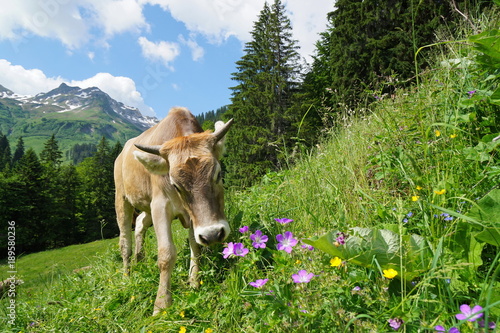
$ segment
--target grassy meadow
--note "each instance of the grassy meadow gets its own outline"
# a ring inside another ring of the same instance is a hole
[[[147,231],[146,260],[133,266],[131,277],[123,274],[116,239],[25,256],[18,259],[18,276],[26,282],[18,288],[15,326],[6,324],[8,297],[1,299],[0,313],[2,332],[384,332],[494,332],[500,323],[500,283],[499,278],[500,208],[498,143],[491,140],[498,135],[498,99],[496,87],[500,74],[480,64],[470,39],[466,42],[444,44],[424,49],[417,56],[434,58],[434,67],[418,75],[418,83],[407,89],[396,89],[393,95],[383,95],[373,92],[377,102],[338,115],[331,121],[337,124],[314,150],[290,154],[290,169],[267,174],[258,185],[243,191],[228,189],[226,193],[226,211],[233,230],[228,242],[241,244],[247,251],[223,258],[224,244],[204,249],[200,277],[202,283],[199,290],[192,290],[187,283],[189,259],[186,231],[176,222],[175,236],[178,256],[172,283],[173,305],[155,317],[151,317],[159,276],[156,265],[155,238],[152,230]],[[48,275],[34,268],[49,267],[49,263],[62,263],[56,273]],[[268,236],[265,248],[254,246],[264,243],[254,236],[257,230]],[[482,18],[481,23],[498,27],[498,21]],[[474,33],[469,31],[454,39],[465,39]],[[276,220],[284,218],[294,220],[286,224]],[[72,270],[86,266],[90,268],[76,272]],[[1,275],[8,268],[0,266]]]

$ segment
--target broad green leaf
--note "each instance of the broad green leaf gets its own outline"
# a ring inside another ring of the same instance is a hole
[[[407,235],[401,236],[397,233],[386,229],[374,229],[354,227],[348,232],[349,236],[346,240],[345,244],[341,245],[335,244],[338,231],[334,231],[317,238],[307,240],[303,241],[329,254],[334,257],[336,256],[351,263],[365,267],[375,269],[379,267],[383,269],[394,268],[399,271],[402,264],[404,268],[399,276],[410,281],[429,268],[433,256],[426,240],[422,237],[418,235]]]
[[[467,216],[479,222],[483,222],[484,228],[479,233],[475,234],[475,237],[478,241],[485,242],[492,245],[500,246],[500,189],[494,189],[478,201],[477,205],[473,207]]]

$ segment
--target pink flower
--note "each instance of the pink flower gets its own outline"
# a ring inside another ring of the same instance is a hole
[[[400,326],[405,322],[402,319],[398,318],[388,319],[389,325],[389,326],[395,330],[395,331],[399,330]]]
[[[262,288],[268,281],[268,279],[259,279],[253,282],[251,282],[248,284],[256,288]]]
[[[287,253],[291,253],[292,249],[292,247],[296,245],[298,242],[298,240],[293,238],[293,236],[292,232],[288,231],[287,231],[283,234],[279,234],[276,236],[276,240],[280,243],[277,244],[277,249],[286,251]]]
[[[226,259],[231,255],[244,257],[250,251],[247,249],[243,247],[245,246],[241,243],[235,243],[229,242],[231,243],[228,243],[226,248],[223,251],[223,258]]]
[[[242,233],[244,233],[248,231],[249,229],[249,227],[248,226],[244,226],[240,228],[239,227],[239,232]]]
[[[281,224],[287,224],[294,221],[294,220],[286,218],[275,218],[275,221],[279,222]]]
[[[471,309],[469,305],[463,303],[460,307],[460,311],[463,313],[456,314],[456,318],[459,320],[463,320],[467,319],[468,321],[473,322],[482,317],[484,313],[477,313],[481,311],[482,311],[482,307],[478,305],[475,306]]]
[[[266,243],[268,240],[268,236],[261,234],[263,233],[259,230],[256,230],[255,233],[250,236],[250,238],[253,242],[253,244],[252,244],[254,248],[264,248],[266,247]]]
[[[299,270],[297,274],[293,274],[292,277],[294,283],[306,283],[310,282],[310,281],[314,275],[313,273],[309,273],[305,270]]]

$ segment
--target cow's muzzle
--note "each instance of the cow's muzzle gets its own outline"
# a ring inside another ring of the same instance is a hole
[[[196,228],[194,229],[196,242],[201,245],[208,246],[218,242],[221,242],[225,240],[229,234],[230,230],[228,223],[225,221],[219,221],[218,223],[208,226]]]

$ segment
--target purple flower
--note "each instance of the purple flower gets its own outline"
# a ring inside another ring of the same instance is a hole
[[[413,216],[413,212],[409,212],[406,216],[409,218]]]
[[[488,328],[491,329],[495,329],[496,327],[496,323],[494,322],[489,322],[488,324]],[[482,320],[478,322],[479,326],[480,327],[484,328],[485,326],[485,322],[486,321]]]
[[[339,244],[336,246],[340,245],[344,245],[345,243],[345,241],[348,236],[343,233],[344,232],[341,232],[337,233],[336,243]]]
[[[275,218],[275,221],[279,222],[281,224],[287,224],[294,221],[294,220],[286,218]]]
[[[475,321],[483,316],[483,313],[477,313],[481,311],[482,311],[482,307],[478,305],[475,306],[471,309],[469,305],[465,304],[461,304],[460,309],[461,313],[455,315],[458,320],[465,320],[465,319],[471,322]]]
[[[303,243],[301,246],[301,247],[310,251],[313,251],[314,249],[315,248],[311,245],[310,245]]]
[[[227,259],[228,257],[232,255],[244,257],[250,251],[247,249],[243,247],[245,246],[241,243],[235,243],[229,242],[231,243],[228,243],[226,248],[223,251],[223,258]]]
[[[448,331],[447,329],[440,325],[438,325],[433,328],[438,332],[442,332],[455,333],[460,333],[459,329],[455,327],[451,327]]]
[[[354,291],[359,291],[362,289],[358,286],[356,286],[351,290]]]
[[[260,288],[264,286],[268,281],[268,279],[259,279],[253,282],[251,282],[248,284],[256,288]]]
[[[389,325],[392,328],[396,331],[399,330],[400,326],[405,322],[402,319],[398,318],[391,318],[393,319],[388,319]]]
[[[473,96],[476,92],[476,90],[474,90],[466,92],[469,94],[469,98]]]
[[[313,273],[309,273],[305,270],[299,270],[297,274],[293,274],[292,277],[294,283],[306,283],[310,282],[310,281],[314,275]]]
[[[253,242],[252,244],[254,248],[265,248],[266,246],[266,242],[268,241],[268,237],[267,235],[263,235],[261,231],[260,230],[256,230],[255,233],[250,236],[250,238]]]
[[[239,227],[239,232],[242,233],[244,233],[248,231],[249,229],[249,227],[248,226],[244,226],[240,228]]]
[[[287,253],[291,253],[292,249],[292,247],[296,245],[298,242],[298,240],[293,238],[293,236],[292,232],[288,231],[287,231],[283,234],[279,234],[276,236],[276,240],[280,243],[277,244],[277,249],[286,251]]]

